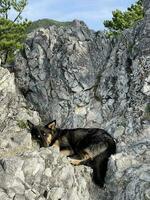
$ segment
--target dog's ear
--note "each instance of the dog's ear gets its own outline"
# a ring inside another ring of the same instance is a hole
[[[56,120],[53,120],[53,121],[49,123],[46,125],[44,126],[47,128],[51,129],[55,129],[56,127]]]
[[[31,121],[27,120],[27,123],[30,129],[33,129],[35,126]]]

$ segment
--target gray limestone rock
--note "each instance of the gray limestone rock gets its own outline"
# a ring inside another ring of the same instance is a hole
[[[26,42],[24,51],[17,57],[15,71],[16,69],[16,81],[20,88],[25,94],[27,100],[34,105],[34,107],[40,114],[43,120],[47,122],[51,119],[57,119],[59,125],[70,127],[80,127],[90,123],[92,125],[94,121],[96,125],[101,123],[101,106],[94,97],[95,87],[97,84],[97,77],[99,69],[103,69],[111,49],[109,40],[105,37],[104,33],[99,32],[96,34],[81,24],[80,26],[62,27],[51,26],[46,29],[41,28],[30,34]],[[95,118],[99,118],[99,120],[95,120]],[[97,113],[95,117],[95,113]]]
[[[150,122],[149,97],[150,55],[149,42],[150,18],[149,1],[145,1],[145,19],[139,22],[131,29],[126,30],[116,39],[110,40],[101,32],[94,32],[76,21],[77,26],[73,26],[68,28],[52,26],[46,29],[39,29],[29,35],[23,52],[17,56],[16,63],[16,81],[22,91],[24,91],[27,100],[39,113],[45,123],[51,119],[56,119],[60,127],[66,127],[70,128],[81,127],[100,127],[105,129],[117,139],[117,149],[118,153],[110,159],[109,168],[106,180],[106,186],[105,195],[99,199],[137,199],[137,200],[149,198],[149,158],[150,132],[149,128]]]
[[[14,74],[10,73],[7,69],[0,67],[0,157],[14,155],[17,153],[21,152],[26,151],[32,148],[32,145],[31,136],[27,128],[26,120],[28,119],[32,120],[36,123],[39,123],[40,117],[39,119],[38,113],[27,108],[26,101],[19,93],[18,89],[15,85]]]
[[[24,153],[22,156],[18,156],[9,158],[5,158],[0,161],[0,188],[2,188],[0,191],[0,196],[5,199],[16,199],[20,200],[25,199],[29,200],[40,199],[59,200],[57,199],[68,200],[96,200],[100,198],[103,194],[103,190],[101,190],[91,182],[91,171],[89,168],[81,166],[77,168],[78,167],[73,167],[65,157],[60,156],[58,151],[54,148],[49,148],[45,149],[43,147],[40,151],[36,151],[28,153]]]

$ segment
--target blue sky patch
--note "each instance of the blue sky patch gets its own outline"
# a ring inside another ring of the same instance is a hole
[[[40,1],[36,0],[28,0],[28,4],[23,14],[23,16],[30,20],[36,20],[46,18],[52,19],[60,21],[72,21],[73,19],[77,19],[82,20],[87,24],[90,29],[98,30],[102,30],[104,29],[103,22],[104,20],[109,19],[112,17],[112,11],[116,9],[125,10],[126,10],[127,7],[136,2],[135,0],[82,0],[44,0]]]

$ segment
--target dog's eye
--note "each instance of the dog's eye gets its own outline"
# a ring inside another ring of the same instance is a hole
[[[40,135],[38,135],[38,138],[40,138]]]

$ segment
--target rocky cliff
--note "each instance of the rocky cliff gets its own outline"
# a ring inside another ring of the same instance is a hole
[[[27,127],[27,118],[37,124],[41,123],[41,120],[37,112],[30,109],[26,101],[17,88],[15,84],[14,77],[7,69],[0,67],[0,139],[0,200],[39,200],[50,199],[54,200],[63,199],[61,200],[72,199],[80,200],[91,199],[96,200],[105,195],[104,192],[97,192],[101,190],[91,181],[91,174],[92,172],[90,168],[81,166],[79,167],[73,167],[69,162],[66,157],[62,157],[57,149],[49,148],[44,148],[39,150],[39,146],[31,140],[31,136]]]
[[[24,50],[17,55],[15,69],[16,85],[24,96],[23,98],[14,85],[13,75],[8,72],[8,70],[1,68],[0,74],[1,78],[0,88],[2,92],[0,104],[1,113],[0,119],[1,138],[0,146],[3,151],[3,159],[0,163],[0,195],[1,199],[50,199],[54,200],[63,199],[84,199],[91,200],[95,199],[133,200],[150,199],[150,179],[149,172],[150,168],[149,164],[150,127],[150,19],[150,4],[149,0],[144,0],[145,15],[144,20],[139,22],[131,29],[125,30],[118,38],[109,40],[103,32],[95,32],[91,30],[82,22],[75,20],[71,26],[66,27],[51,26],[45,29],[43,28],[38,29],[28,35]],[[17,147],[26,151],[33,148],[29,132],[26,126],[26,118],[38,124],[42,120],[44,124],[53,119],[57,120],[59,126],[71,128],[76,127],[100,127],[105,129],[117,139],[117,154],[110,158],[109,167],[106,179],[106,187],[102,190],[95,186],[91,181],[89,168],[82,167],[74,167],[70,165],[66,158],[60,156],[58,152],[54,149],[43,149],[25,153],[20,155],[20,151],[14,149]],[[10,155],[5,158],[6,152],[18,152],[17,156]],[[41,118],[36,112],[31,110],[37,110]]]
[[[32,148],[32,144],[31,137],[28,130],[26,128],[26,120],[28,119],[32,120],[36,123],[39,123],[40,119],[37,112],[35,111],[30,110],[28,106],[28,109],[25,100],[18,90],[15,84],[14,75],[15,74],[11,74],[8,70],[1,67],[0,68],[0,157],[6,157],[11,156],[17,152],[21,152],[26,151]]]

